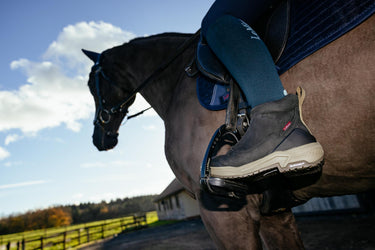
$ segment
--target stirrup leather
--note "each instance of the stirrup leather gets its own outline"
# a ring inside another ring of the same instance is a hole
[[[247,103],[243,101],[239,88],[232,80],[230,84],[231,89],[228,106],[226,112],[225,124],[218,128],[212,137],[205,154],[201,167],[201,171],[200,184],[202,189],[216,195],[234,198],[243,198],[248,192],[248,188],[247,184],[237,180],[235,181],[211,176],[210,171],[210,164],[211,158],[215,156],[226,146],[232,147],[240,140],[242,135],[246,132],[249,122],[247,107],[248,107]]]

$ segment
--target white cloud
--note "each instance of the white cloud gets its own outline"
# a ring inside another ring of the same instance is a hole
[[[27,78],[27,83],[16,90],[10,91],[0,91],[0,121],[0,131],[6,131],[12,129],[19,129],[24,133],[35,133],[42,129],[59,126],[63,123],[69,130],[79,131],[81,127],[80,120],[89,118],[93,110],[94,105],[86,84],[92,62],[82,54],[81,48],[97,51],[102,51],[106,49],[124,43],[136,36],[110,24],[102,22],[81,22],[64,28],[57,38],[49,47],[43,57],[44,61],[34,62],[24,58],[12,62],[10,66],[12,70],[22,70]],[[17,138],[8,137],[7,144],[14,142]]]
[[[17,134],[11,134],[6,136],[4,144],[6,145],[10,145],[9,144],[17,141],[21,139],[23,137]]]
[[[2,185],[0,185],[0,190],[5,189],[16,188],[30,186],[42,184],[47,183],[47,181],[43,180],[38,180],[36,181],[32,181],[17,183]]]
[[[7,150],[3,149],[5,148],[0,147],[0,160],[3,160],[11,155],[10,154]]]
[[[48,59],[53,58],[55,62],[60,62],[64,61],[64,66],[75,68],[83,63],[89,62],[91,67],[91,62],[86,58],[82,56],[81,48],[83,48],[99,52],[111,47],[122,44],[135,37],[133,33],[125,31],[118,27],[116,27],[111,24],[103,22],[81,22],[74,25],[70,25],[64,28],[58,37],[56,42],[55,40],[49,47],[44,56]]]

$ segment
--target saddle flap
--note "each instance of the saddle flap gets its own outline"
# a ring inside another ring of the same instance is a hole
[[[202,37],[198,44],[197,49],[196,64],[199,71],[204,75],[211,79],[224,84],[229,84],[231,77],[229,73],[225,67],[215,55],[210,48],[207,43],[204,42]]]
[[[274,61],[277,62],[281,56],[283,52],[287,42],[289,34],[290,28],[290,10],[291,0],[284,0],[274,7],[271,7],[268,12],[263,15],[254,25],[254,29],[261,38],[266,45]]]

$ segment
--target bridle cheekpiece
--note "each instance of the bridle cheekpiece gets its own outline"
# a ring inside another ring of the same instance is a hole
[[[100,65],[98,61],[93,67],[93,69],[95,73],[94,78],[95,76],[95,84],[96,92],[98,100],[98,106],[96,114],[94,120],[94,125],[97,125],[108,124],[111,120],[114,114],[119,113],[127,113],[127,109],[123,110],[122,107],[124,106],[114,106],[110,109],[104,108],[104,104],[106,103],[105,99],[102,97],[100,89],[100,77],[104,78],[106,81],[113,85],[115,85],[113,81],[107,76],[105,74],[102,67]]]

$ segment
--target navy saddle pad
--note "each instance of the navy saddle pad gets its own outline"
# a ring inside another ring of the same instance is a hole
[[[218,82],[200,74],[197,78],[197,93],[200,104],[207,109],[214,111],[226,109],[229,98],[230,89],[229,85],[225,85]]]
[[[292,0],[290,10],[290,30],[288,40],[282,55],[276,62],[276,66],[280,75],[296,64],[300,61],[324,46],[338,38],[358,25],[372,15],[375,11],[375,0],[333,0],[329,1],[313,0],[306,1],[298,0]],[[220,110],[226,108],[229,95],[229,86],[219,84],[212,80],[202,75],[197,78],[197,92],[200,103],[206,108],[210,110]]]

